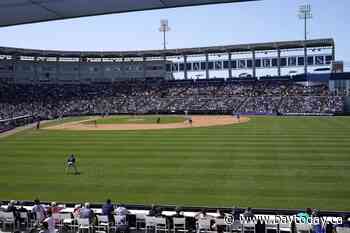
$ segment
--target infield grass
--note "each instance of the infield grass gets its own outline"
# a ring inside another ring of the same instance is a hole
[[[310,207],[333,210],[350,210],[350,118],[342,117],[252,117],[248,123],[237,125],[201,128],[137,131],[90,131],[28,130],[0,140],[0,199],[31,199],[38,197],[43,200],[58,201],[92,201],[103,202],[106,198],[125,203],[134,203],[147,204],[152,203],[190,205],[229,206],[283,208],[301,208]],[[80,175],[68,175],[64,173],[66,157],[71,153],[76,153]]]

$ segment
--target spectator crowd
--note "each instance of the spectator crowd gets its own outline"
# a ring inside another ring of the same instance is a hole
[[[115,114],[134,113],[144,114],[153,113],[177,113],[186,111],[196,113],[230,113],[235,112],[255,114],[268,114],[313,113],[318,114],[343,112],[343,97],[332,95],[326,85],[306,86],[288,81],[275,81],[233,82],[188,84],[180,82],[169,82],[165,81],[154,83],[150,83],[146,81],[125,81],[111,84],[100,84],[60,85],[46,84],[38,85],[26,84],[19,85],[0,82],[0,119],[7,119],[25,115],[29,115],[44,119],[51,119],[71,115]]]
[[[265,218],[259,217],[251,207],[244,209],[235,206],[231,209],[213,209],[189,210],[185,208],[177,207],[170,209],[169,205],[165,210],[160,206],[153,205],[142,209],[132,210],[127,209],[125,205],[121,204],[113,204],[109,198],[103,205],[94,205],[94,209],[88,202],[84,204],[76,204],[74,208],[68,207],[64,204],[57,204],[55,201],[50,204],[43,204],[37,199],[32,203],[17,202],[13,200],[7,203],[0,204],[0,231],[23,232],[36,232],[45,233],[68,232],[80,232],[86,230],[89,232],[114,232],[118,233],[141,232],[157,232],[161,230],[165,232],[215,232],[219,233],[230,232],[246,232],[265,233],[269,224],[269,229],[279,233],[279,223],[267,220],[267,214]],[[319,218],[323,216],[320,211],[316,209],[307,208],[305,211],[297,212],[292,215],[299,218],[290,222],[287,229],[284,222],[284,232],[296,233],[299,232],[320,233],[342,233],[342,230],[350,228],[349,216],[345,214],[341,217],[342,222],[332,223],[331,221],[323,223],[309,223],[309,218]]]

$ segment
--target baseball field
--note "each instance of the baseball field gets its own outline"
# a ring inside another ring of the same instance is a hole
[[[124,203],[229,206],[280,208],[301,208],[310,207],[332,210],[350,210],[350,118],[342,117],[250,117],[250,121],[240,124],[228,124],[215,126],[141,130],[99,130],[31,129],[0,139],[0,199],[22,199],[31,200],[38,197],[42,200],[57,201],[85,201],[102,202],[107,198]],[[65,174],[66,159],[71,152],[75,154],[80,175]],[[49,127],[76,121],[89,120],[88,118],[70,118],[42,126]],[[179,118],[163,119],[168,124],[181,124]],[[125,120],[108,121],[108,124],[124,124]],[[97,127],[105,123],[99,120]],[[89,124],[85,127],[95,127]]]

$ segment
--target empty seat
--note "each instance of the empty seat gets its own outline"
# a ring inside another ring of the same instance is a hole
[[[211,229],[211,219],[207,218],[202,218],[197,220],[197,233],[202,232],[209,232]]]
[[[174,233],[178,232],[176,231],[181,231],[186,232],[186,219],[184,217],[180,218],[178,217],[174,217],[173,220],[173,229]]]

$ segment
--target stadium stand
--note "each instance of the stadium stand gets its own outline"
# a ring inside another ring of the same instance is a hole
[[[164,113],[182,113],[186,110],[190,113],[214,114],[238,112],[245,114],[333,114],[342,112],[344,107],[343,96],[333,95],[325,84],[313,86],[306,86],[290,81],[279,81],[275,82],[269,81],[233,82],[227,81],[219,84],[208,82],[204,83],[196,82],[190,84],[179,82],[171,82],[164,80],[156,84],[145,81],[127,81],[110,84],[78,85],[57,85],[43,84],[39,85],[23,84],[0,84],[1,93],[7,93],[0,96],[0,106],[2,110],[0,114],[0,120],[13,119],[27,115],[35,118],[46,119],[52,119],[65,116],[102,114],[127,114],[136,113],[141,114]],[[2,128],[7,127],[5,123]]]

